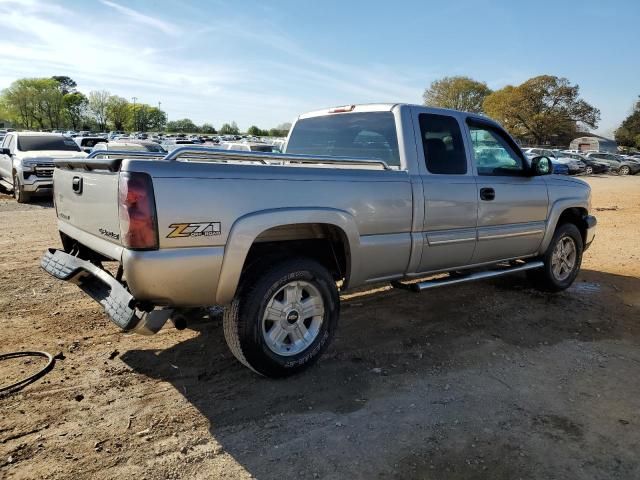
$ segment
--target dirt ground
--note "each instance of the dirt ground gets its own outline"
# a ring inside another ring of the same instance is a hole
[[[153,338],[121,334],[77,287],[53,280],[39,268],[39,258],[46,247],[59,245],[52,205],[48,202],[19,206],[8,195],[0,195],[0,352],[41,349],[63,356],[48,375],[16,394],[0,399],[0,478],[149,479],[195,478],[324,479],[639,479],[640,469],[640,177],[589,177],[599,224],[595,243],[585,256],[582,272],[573,288],[553,296],[531,290],[523,277],[511,277],[416,294],[390,289],[346,298],[338,334],[330,349],[316,366],[298,377],[276,381],[258,377],[234,360],[224,342],[220,318],[194,318],[186,331],[165,328]],[[0,363],[0,382],[5,385],[18,375],[34,371],[42,362],[18,360]]]

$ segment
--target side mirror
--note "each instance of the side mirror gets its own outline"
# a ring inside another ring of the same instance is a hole
[[[553,165],[551,161],[548,157],[544,156],[534,157],[531,161],[531,171],[533,176],[538,176],[551,174],[553,170]]]
[[[2,148],[1,150],[1,154],[6,155],[11,155],[10,149],[8,148]]]

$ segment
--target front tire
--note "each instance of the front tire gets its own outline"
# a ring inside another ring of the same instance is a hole
[[[589,175],[593,174],[593,167],[589,166],[587,166],[585,170],[585,174]]]
[[[225,338],[232,353],[243,364],[258,373],[270,377],[285,377],[301,372],[316,362],[329,344],[336,330],[339,314],[339,297],[335,282],[325,267],[310,259],[299,258],[283,261],[277,264],[265,263],[254,266],[242,282],[232,303],[225,311],[223,322]]]
[[[550,244],[542,259],[544,267],[529,272],[529,276],[535,288],[549,292],[558,292],[567,289],[573,283],[579,272],[583,253],[583,240],[581,234],[575,224],[565,223],[558,226]]]
[[[24,192],[23,188],[20,184],[17,173],[14,171],[13,178],[13,193],[15,200],[19,203],[26,203],[30,201],[30,196],[28,193]]]

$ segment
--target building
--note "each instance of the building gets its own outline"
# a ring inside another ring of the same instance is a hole
[[[596,151],[612,153],[617,153],[617,144],[614,140],[593,134],[588,134],[588,136],[579,137],[571,141],[570,145],[570,149],[574,150],[583,151],[595,150]]]

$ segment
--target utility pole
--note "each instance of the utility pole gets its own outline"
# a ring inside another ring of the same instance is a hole
[[[136,105],[137,97],[133,96],[135,97],[132,97],[134,110],[134,131],[137,131],[137,114]]]

